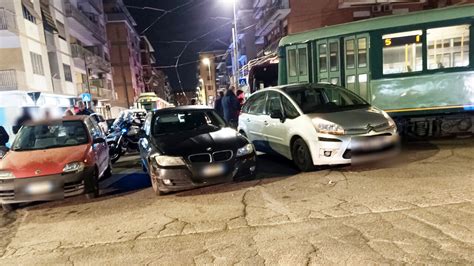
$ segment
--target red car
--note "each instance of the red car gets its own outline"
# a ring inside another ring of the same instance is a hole
[[[108,148],[104,133],[93,119],[88,116],[68,116],[60,120],[32,122],[23,126],[18,133],[10,150],[0,160],[0,203],[5,211],[11,211],[17,203],[54,200],[85,193],[90,199],[99,196],[99,179],[112,174]]]

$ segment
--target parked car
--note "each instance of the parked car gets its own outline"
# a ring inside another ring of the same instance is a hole
[[[105,134],[107,134],[109,131],[109,127],[107,122],[104,117],[100,114],[96,113],[94,113],[90,115],[92,119],[96,122]]]
[[[391,150],[398,142],[397,128],[395,123],[384,111],[372,106],[359,96],[344,88],[328,84],[301,84],[264,89],[254,93],[243,107],[241,116],[239,118],[239,131],[253,142],[258,151],[280,154],[293,161],[300,170],[305,171],[312,170],[315,165],[326,165],[349,164],[357,157],[357,159],[369,158],[373,153]]]
[[[148,114],[144,127],[141,132],[140,153],[144,169],[150,176],[153,188],[156,194],[161,194],[188,189],[240,179],[250,178],[254,176],[256,168],[256,155],[253,145],[244,137],[226,125],[223,119],[212,109],[206,107],[189,106],[157,110]]]
[[[85,193],[89,199],[99,196],[99,179],[111,175],[111,165],[104,133],[90,116],[66,116],[60,120],[31,122],[23,126],[18,133],[10,149],[0,161],[0,203],[6,211],[13,209],[17,203],[36,201],[42,201],[53,200]]]

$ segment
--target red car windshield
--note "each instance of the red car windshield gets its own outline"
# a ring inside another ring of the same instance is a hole
[[[72,146],[87,144],[89,139],[84,123],[81,121],[63,121],[63,122],[35,125],[27,125],[22,127],[15,140],[12,147],[12,151],[36,150]]]

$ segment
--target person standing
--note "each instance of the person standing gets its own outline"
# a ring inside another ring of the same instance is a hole
[[[9,136],[4,127],[2,126],[0,126],[0,158],[2,158],[4,154],[8,151],[7,144],[9,141]]]
[[[214,108],[218,114],[222,117],[224,117],[223,109],[222,100],[224,96],[224,92],[223,91],[219,91],[218,94],[218,96],[215,102]]]
[[[79,111],[75,113],[77,114],[75,115],[91,115],[93,112],[86,107],[84,103],[85,102],[79,101],[78,103]]]
[[[240,109],[240,104],[234,92],[234,88],[230,87],[226,94],[223,98],[222,100],[222,104],[224,116],[224,118],[229,125],[234,128],[237,128],[238,124],[238,120]]]
[[[28,122],[32,120],[32,118],[29,112],[28,108],[23,108],[23,110],[22,114],[17,120],[15,125],[12,129],[13,133],[16,134],[17,134],[21,127]]]

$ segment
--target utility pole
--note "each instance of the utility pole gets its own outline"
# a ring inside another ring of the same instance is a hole
[[[237,0],[232,0],[233,4],[233,13],[234,23],[232,32],[233,36],[234,64],[233,72],[234,80],[234,84],[236,88],[237,89],[239,85],[239,65],[238,52],[239,54],[238,45],[238,41],[237,20],[237,8],[236,3],[237,5]]]

